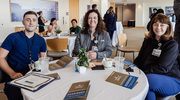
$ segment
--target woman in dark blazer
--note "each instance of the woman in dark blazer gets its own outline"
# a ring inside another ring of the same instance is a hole
[[[104,17],[104,21],[106,24],[107,31],[109,32],[110,38],[112,41],[113,34],[116,29],[116,27],[117,15],[114,13],[113,8],[114,7],[110,7],[108,10],[109,14],[106,14]]]

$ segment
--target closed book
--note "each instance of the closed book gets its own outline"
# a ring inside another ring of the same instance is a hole
[[[65,100],[86,100],[87,98],[90,86],[90,84],[89,86],[90,81],[83,81],[85,82],[81,82],[73,83],[70,88],[64,99]]]
[[[73,59],[72,57],[67,56],[63,56],[63,57],[59,59],[56,63],[50,64],[49,65],[49,69],[50,71],[62,68],[66,67]]]

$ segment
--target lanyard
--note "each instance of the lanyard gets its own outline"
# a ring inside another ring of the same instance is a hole
[[[34,37],[35,37],[33,34],[33,39],[31,47],[29,49],[29,43],[28,45],[27,36],[26,38],[26,42],[28,47],[28,51],[30,63],[34,62],[32,61],[31,52],[34,41]]]

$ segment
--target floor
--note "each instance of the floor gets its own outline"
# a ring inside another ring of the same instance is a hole
[[[144,33],[148,31],[147,30],[146,28],[132,28],[124,27],[123,33],[124,32],[126,35],[127,33],[128,41],[127,45],[130,46],[134,46],[141,47],[142,43],[144,39]],[[130,61],[133,62],[132,55],[133,54],[128,54],[128,52],[125,56],[125,59]],[[0,100],[7,100],[6,95],[5,97],[4,93],[0,93]],[[117,48],[113,47],[113,52],[111,58],[114,58],[115,56],[116,49]],[[0,84],[0,90],[2,90],[4,85],[2,84]],[[169,100],[176,100],[174,97]],[[138,54],[139,53],[135,53],[135,58]]]

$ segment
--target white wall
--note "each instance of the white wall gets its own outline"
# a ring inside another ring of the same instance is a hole
[[[147,2],[137,2],[136,5],[136,21],[135,19],[136,23],[136,26],[143,26],[144,27],[145,26],[146,28],[148,21],[149,23],[150,18],[149,20],[149,7],[161,7],[165,12],[165,7],[168,6],[173,6],[173,4],[174,0],[165,0],[162,2],[163,1],[149,2],[151,1]]]
[[[135,25],[138,26],[145,26],[143,25],[144,23],[143,11],[144,3],[142,2],[138,2],[140,3],[136,3],[136,11],[135,15],[136,13],[135,18]]]
[[[90,5],[91,0],[79,0],[79,19],[80,23],[79,21],[81,28],[82,26],[83,19],[85,15],[85,14],[87,11],[87,5]]]
[[[109,7],[109,3],[108,0],[101,0],[101,12],[100,13],[102,17],[103,18],[105,14]]]
[[[23,26],[21,22],[11,22],[10,9],[10,7],[9,0],[1,0],[0,3],[0,10],[1,8],[0,13],[1,13],[0,20],[0,42],[3,42],[6,37],[11,33],[15,31],[15,27],[18,26]],[[57,22],[63,32],[67,32],[67,31],[69,28],[69,14],[67,17],[66,12],[69,12],[69,0],[45,0],[48,1],[58,1],[59,7],[59,21]],[[63,23],[63,16],[64,18],[64,22],[65,22],[63,25],[62,21]],[[49,25],[50,20],[47,24],[46,22],[46,25]]]

